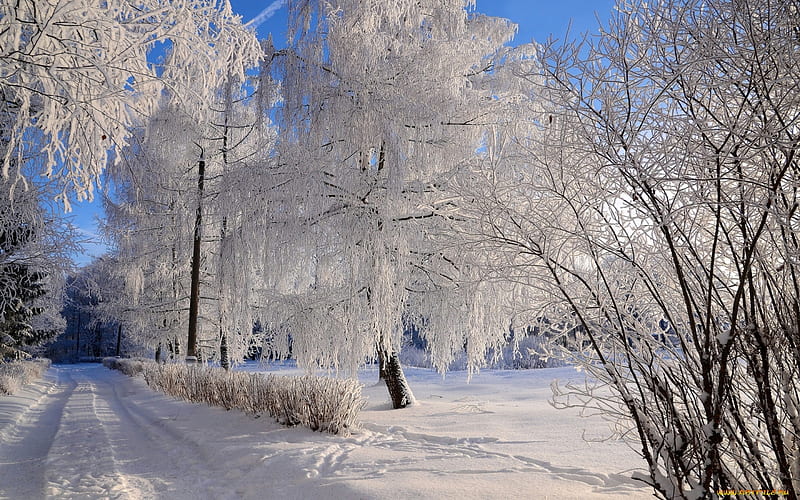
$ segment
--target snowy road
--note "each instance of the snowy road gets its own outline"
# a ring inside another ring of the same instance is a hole
[[[241,498],[310,499],[395,498],[649,498],[649,492],[630,480],[629,468],[639,466],[637,458],[621,443],[586,444],[575,425],[580,419],[552,409],[543,402],[546,374],[498,375],[482,375],[472,384],[413,371],[409,375],[422,404],[400,412],[387,410],[382,387],[365,387],[370,403],[363,415],[364,429],[347,438],[278,426],[267,418],[255,419],[239,413],[176,401],[150,391],[143,383],[95,364],[51,367],[44,380],[31,385],[17,395],[0,398],[0,498],[19,499],[58,498],[212,499]]]
[[[0,451],[0,465],[4,479],[0,491],[4,497],[13,498],[77,497],[152,498],[162,493],[185,492],[187,496],[205,492],[198,483],[196,471],[212,470],[205,448],[164,418],[162,411],[153,412],[126,397],[130,392],[128,381],[119,374],[110,374],[104,367],[83,365],[69,368],[55,367],[48,374],[49,384],[39,384],[26,394],[32,404],[10,422],[4,421]],[[7,411],[5,401],[0,401],[0,415],[15,414]]]

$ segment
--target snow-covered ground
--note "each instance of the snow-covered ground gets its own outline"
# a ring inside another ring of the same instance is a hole
[[[608,433],[606,424],[598,418],[580,418],[575,410],[557,410],[548,405],[550,380],[581,377],[570,368],[521,371],[483,371],[468,384],[464,372],[450,373],[444,381],[437,373],[420,369],[406,370],[419,404],[405,410],[390,410],[385,387],[375,385],[375,371],[362,373],[368,404],[362,415],[363,429],[347,438],[280,426],[267,417],[253,418],[240,413],[177,401],[149,390],[141,379],[132,379],[98,365],[53,365],[44,379],[15,395],[0,398],[0,498],[137,498],[200,499],[248,498],[269,499],[388,499],[415,498],[499,499],[652,498],[650,490],[629,479],[633,470],[644,464],[628,446],[618,441],[591,441]]]

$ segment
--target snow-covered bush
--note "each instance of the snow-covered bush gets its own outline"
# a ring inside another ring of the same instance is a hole
[[[125,358],[107,357],[102,359],[102,363],[106,368],[117,370],[131,377],[139,374],[143,372],[145,363],[151,362],[150,360],[139,358]]]
[[[51,360],[44,358],[37,358],[37,359],[4,363],[0,363],[0,395],[9,395],[14,393],[27,384],[37,379],[42,377],[45,372],[51,365]]]
[[[335,434],[347,434],[358,425],[358,416],[365,403],[361,395],[361,384],[355,380],[310,376],[282,376],[270,374],[231,372],[216,368],[199,365],[167,364],[163,365],[151,361],[105,358],[104,365],[131,375],[142,373],[149,387],[186,401],[199,402],[256,415],[266,413],[272,416],[281,424],[290,426],[301,425],[316,431],[325,431]]]

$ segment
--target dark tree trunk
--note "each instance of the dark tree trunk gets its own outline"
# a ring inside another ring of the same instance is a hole
[[[196,345],[198,322],[200,291],[200,269],[202,229],[202,200],[204,188],[204,183],[205,163],[202,151],[198,166],[198,197],[194,232],[193,251],[191,265],[191,281],[187,347],[186,362],[190,363],[197,361]]]
[[[415,399],[404,375],[397,353],[393,352],[390,354],[386,352],[381,352],[379,357],[384,360],[384,372],[382,376],[387,386],[394,409],[404,408],[414,403]]]
[[[76,356],[80,357],[80,340],[81,320],[81,316],[79,312],[77,315],[76,342]]]
[[[230,369],[229,350],[228,352],[227,336],[224,330],[222,308],[220,308],[219,320],[220,350],[220,364],[226,371]],[[224,249],[226,242],[227,217],[223,217],[222,221],[222,225],[220,233],[220,244]],[[226,158],[227,128],[226,129],[226,133],[223,139],[223,158]],[[223,289],[221,281],[220,283],[219,290],[219,300],[222,300]],[[226,116],[226,122],[227,120],[227,113]]]
[[[228,347],[227,342],[227,337],[224,332],[220,329],[220,366],[226,370],[230,370],[230,363]]]
[[[119,357],[120,356],[121,348],[121,341],[122,327],[119,323],[118,328],[116,346],[115,352],[115,356]],[[160,345],[159,343],[159,347],[160,349]]]
[[[160,364],[162,360],[162,345],[163,344],[159,343],[155,352],[155,361]]]

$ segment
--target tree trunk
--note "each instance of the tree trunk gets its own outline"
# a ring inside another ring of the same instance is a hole
[[[193,250],[191,266],[191,279],[188,336],[186,362],[191,363],[197,362],[196,342],[197,336],[200,290],[200,258],[202,231],[202,199],[204,187],[204,180],[205,162],[202,150],[198,166],[198,197],[194,233]]]
[[[174,361],[180,358],[181,351],[180,346],[180,340],[176,337],[172,340],[168,340],[168,346],[170,353],[170,360]]]
[[[119,323],[118,328],[116,346],[115,352],[115,356],[119,357],[120,356],[121,346],[121,341],[122,325],[120,324]],[[160,343],[159,346],[160,348]]]
[[[220,364],[226,371],[230,369],[229,350],[228,352],[227,336],[224,330],[223,311],[222,305],[220,302],[219,317],[220,353]],[[220,244],[223,249],[226,243],[226,237],[227,217],[223,217],[222,221],[222,225],[220,233]],[[219,281],[218,300],[221,301],[223,296],[222,270],[220,269]],[[226,159],[227,131],[226,127],[226,132],[223,138],[223,158]],[[227,115],[226,113],[225,118],[227,123]]]
[[[77,357],[80,357],[80,340],[81,320],[81,316],[79,312],[77,315],[76,342],[76,349],[75,353]]]
[[[227,341],[227,336],[220,327],[220,364],[226,371],[230,369],[230,362]]]
[[[386,383],[394,409],[404,408],[415,403],[415,399],[404,375],[397,353],[393,352],[390,354],[384,351],[379,353],[379,358],[384,359],[383,363],[385,368],[382,376]]]

